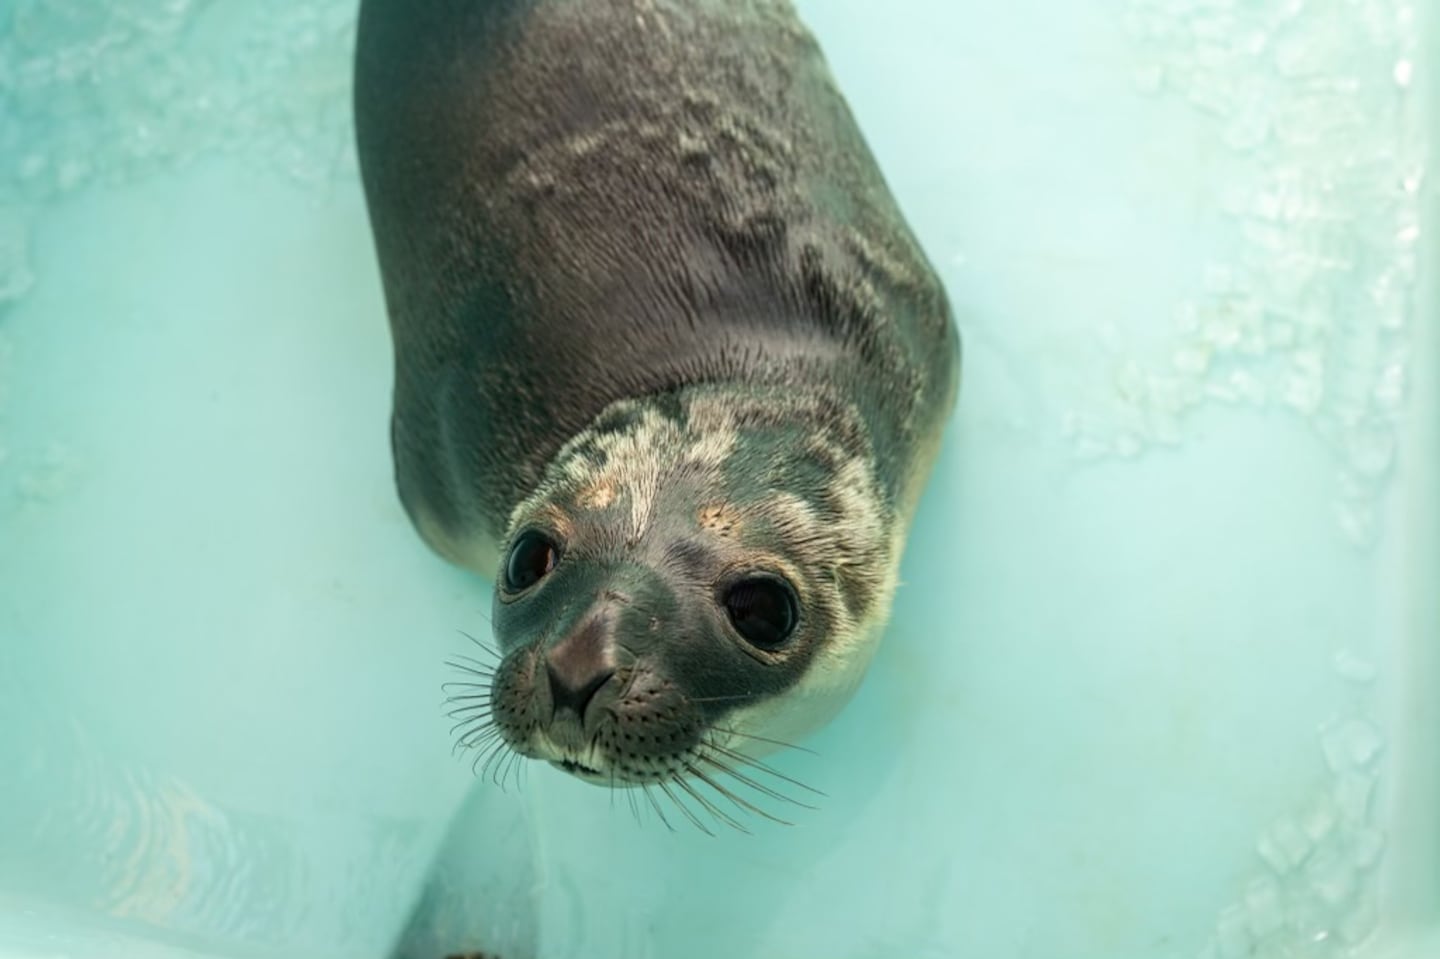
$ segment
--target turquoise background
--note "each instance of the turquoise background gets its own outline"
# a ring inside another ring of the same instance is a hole
[[[906,213],[947,284],[967,342],[961,403],[906,556],[891,630],[855,704],[779,768],[826,793],[795,825],[705,837],[538,765],[508,794],[476,781],[451,748],[440,685],[487,617],[489,586],[427,554],[392,493],[386,436],[391,353],[353,152],[348,103],[354,3],[316,0],[0,0],[0,957],[435,957],[467,947],[530,957],[1189,959],[1440,956],[1440,391],[1436,147],[1440,13],[1433,0],[801,1]]]

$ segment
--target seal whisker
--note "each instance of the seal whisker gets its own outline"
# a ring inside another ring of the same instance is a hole
[[[493,705],[488,699],[466,705],[457,705],[453,708],[446,711],[446,716],[455,720],[470,721],[490,717],[493,713]]]
[[[822,798],[826,796],[823,792],[789,776],[780,772],[764,762],[729,748],[713,741],[707,741],[704,746],[722,756],[733,761],[768,774]]]
[[[447,712],[448,717],[457,720],[456,724],[452,728],[452,733],[461,726],[475,722],[488,721],[493,714],[492,708],[488,703],[484,703],[455,709]]]
[[[488,702],[491,698],[492,683],[467,683],[459,684],[447,683],[442,686],[442,690],[447,693],[445,702],[449,703],[474,700],[482,700]],[[448,692],[448,687],[452,686],[479,691],[480,692],[454,693]]]
[[[700,755],[699,760],[715,768],[736,781],[776,800],[811,810],[818,808],[758,781],[730,765],[710,756]]]
[[[508,794],[509,790],[507,785],[512,772],[516,772],[518,765],[522,762],[520,754],[512,750],[507,759],[500,767],[499,786],[502,791]],[[517,774],[515,785],[518,791],[519,783]]]
[[[469,664],[464,664],[457,661],[448,661],[446,664],[476,679],[465,681],[471,683],[471,688],[480,688],[493,683],[497,675],[495,670],[487,669]]]
[[[486,714],[490,713],[493,707],[489,697],[482,698],[474,697],[480,701],[472,702],[467,705],[457,704],[464,701],[451,701],[456,704],[453,709],[447,711],[447,715],[453,718],[466,715],[481,713]]]
[[[779,748],[801,752],[817,757],[821,755],[808,747],[741,731],[733,728],[716,725],[714,729],[729,735],[747,739],[775,746]]]
[[[479,778],[486,778],[490,766],[505,747],[504,738],[500,738],[481,750],[477,750],[475,758],[472,762],[472,776]]]
[[[782,825],[793,826],[792,822],[778,817],[739,796],[712,777],[693,763],[687,762],[684,767],[689,774],[708,785],[722,796],[741,809],[755,814]]]
[[[689,702],[698,704],[701,703],[714,703],[744,701],[751,701],[757,699],[759,694],[749,692],[739,694],[718,696],[696,697],[687,697]]]
[[[747,835],[752,835],[751,831],[721,809],[713,802],[705,797],[696,786],[677,775],[673,781],[698,801],[717,820]],[[703,774],[698,772],[692,764],[685,763],[683,768],[737,805],[742,810],[747,809],[763,816],[767,814],[757,808],[738,800]]]
[[[812,810],[816,807],[765,784],[738,769],[733,765],[702,752],[697,755],[701,761],[719,770],[731,778],[763,794],[782,802]],[[787,777],[781,777],[803,788],[810,788]]]
[[[483,641],[474,635],[463,630],[456,629],[458,633],[486,653],[498,660],[501,656],[494,646]],[[493,624],[488,614],[482,611],[476,611],[485,622],[493,628]]]
[[[636,790],[632,789],[623,790],[627,797],[632,816],[637,826],[641,824],[639,806],[635,797]]]
[[[446,665],[467,674],[493,677],[497,664],[486,663],[469,656],[458,655],[446,661]]]
[[[671,833],[675,832],[674,826],[670,823],[650,789],[651,783],[644,783],[641,788],[643,793],[660,820]]]
[[[499,736],[499,731],[491,725],[472,729],[468,729],[455,739],[455,747],[460,750],[467,750],[488,745]]]
[[[506,784],[509,766],[513,762],[515,753],[511,752],[502,752],[501,757],[491,772],[490,781],[503,792],[508,793]]]
[[[507,745],[504,740],[500,738],[493,748],[489,749],[484,763],[480,770],[479,775],[497,785],[496,774],[496,767],[502,763],[506,752]]]
[[[450,730],[452,736],[459,734],[462,740],[468,737],[473,730],[477,732],[486,728],[498,730],[493,712],[487,711],[470,715],[449,714],[455,721]],[[462,734],[461,730],[467,730]]]
[[[665,780],[658,780],[655,784],[686,817],[696,827],[707,835],[714,837],[714,833],[704,825],[697,815],[674,794],[669,787],[669,783]]]
[[[441,690],[447,699],[457,696],[478,694],[493,687],[495,680],[495,676],[491,675],[471,680],[460,680],[448,681],[441,684]]]
[[[482,746],[488,746],[492,741],[501,737],[502,733],[500,729],[492,723],[487,723],[486,725],[476,729],[468,731],[457,739],[457,745],[464,748],[478,748]]]

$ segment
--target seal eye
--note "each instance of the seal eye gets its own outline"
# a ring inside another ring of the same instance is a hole
[[[525,530],[514,542],[507,557],[504,570],[505,588],[511,592],[519,592],[528,589],[549,573],[558,562],[559,550],[555,543],[543,533],[535,530]]]
[[[752,576],[737,581],[728,587],[722,601],[733,626],[745,641],[762,650],[773,650],[789,639],[795,628],[798,618],[797,600],[791,587],[783,580],[769,576]]]

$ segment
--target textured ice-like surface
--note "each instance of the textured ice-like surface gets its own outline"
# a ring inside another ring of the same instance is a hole
[[[510,959],[610,956],[1333,958],[1375,948],[1428,957],[1406,937],[1436,923],[1437,773],[1424,730],[1436,725],[1435,514],[1436,311],[1425,295],[1424,202],[1435,204],[1423,99],[1438,51],[1408,0],[1134,0],[1127,3],[801,1],[961,317],[968,351],[961,409],[911,543],[887,645],[853,708],[778,767],[826,795],[789,828],[759,821],[708,838],[667,807],[673,834],[651,808],[535,768],[503,795],[449,756],[442,664],[486,628],[487,587],[425,555],[394,503],[385,446],[389,348],[350,139],[348,99],[354,0],[16,0],[0,5],[0,771],[0,955],[384,956],[397,941],[416,959],[483,947]]]

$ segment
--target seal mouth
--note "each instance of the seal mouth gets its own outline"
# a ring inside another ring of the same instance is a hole
[[[589,767],[570,759],[551,761],[556,767],[568,773],[575,774],[593,776],[597,777],[602,775],[599,770]]]

